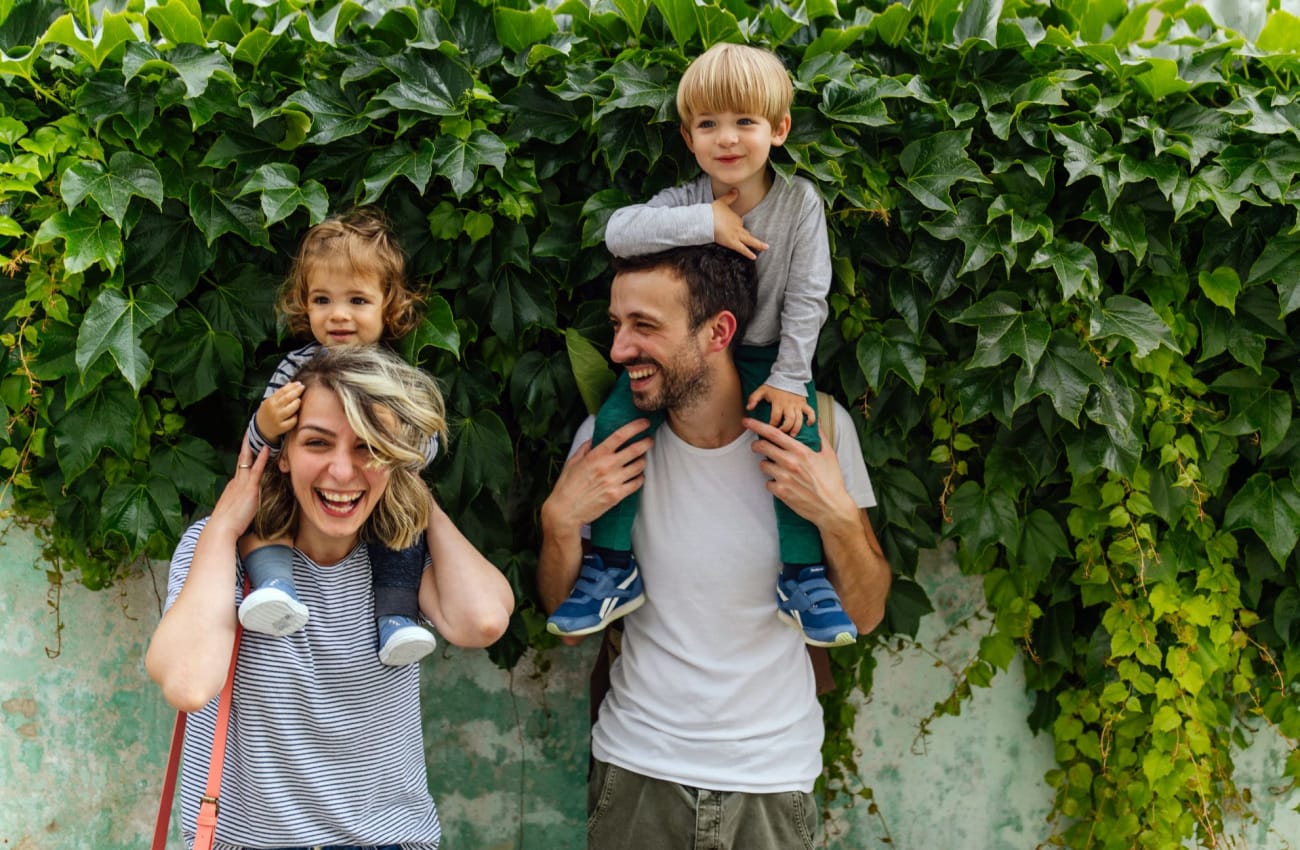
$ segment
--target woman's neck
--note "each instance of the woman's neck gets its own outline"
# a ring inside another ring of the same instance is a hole
[[[357,545],[358,538],[354,536],[349,538],[337,538],[331,537],[300,528],[294,539],[293,545],[316,564],[322,566],[331,566],[344,560]]]

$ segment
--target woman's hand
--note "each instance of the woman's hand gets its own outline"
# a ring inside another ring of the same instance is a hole
[[[208,526],[215,525],[234,533],[236,537],[243,534],[250,526],[256,514],[260,498],[261,479],[269,458],[269,450],[265,446],[254,460],[250,445],[245,439],[239,454],[235,473],[225,487],[212,511]]]

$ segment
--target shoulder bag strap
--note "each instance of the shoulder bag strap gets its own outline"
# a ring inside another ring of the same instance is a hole
[[[201,798],[196,827],[194,850],[209,850],[213,842],[219,805],[218,801],[228,728],[234,678],[243,628],[237,623],[228,674],[219,698],[212,750],[205,792]],[[178,711],[176,719],[151,850],[165,850],[186,724],[186,713]]]

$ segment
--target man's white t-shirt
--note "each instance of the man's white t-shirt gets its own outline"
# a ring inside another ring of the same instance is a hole
[[[647,776],[705,789],[762,793],[811,789],[822,768],[820,749],[824,733],[812,668],[800,633],[777,618],[775,587],[781,566],[774,505],[748,431],[726,447],[704,450],[685,443],[665,424],[658,429],[647,462],[639,512],[633,528],[633,546],[645,585],[646,603],[624,619],[623,652],[611,668],[611,685],[593,730],[592,753],[598,759]],[[835,446],[849,494],[861,508],[876,504],[850,414],[836,403]],[[575,436],[575,448],[591,437],[593,420],[586,421]]]

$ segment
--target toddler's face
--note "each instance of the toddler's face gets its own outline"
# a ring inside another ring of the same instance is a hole
[[[308,274],[307,313],[313,337],[322,345],[329,347],[340,345],[376,343],[384,336],[383,306],[384,298],[382,282],[376,273],[355,270],[348,263],[320,263]]]

